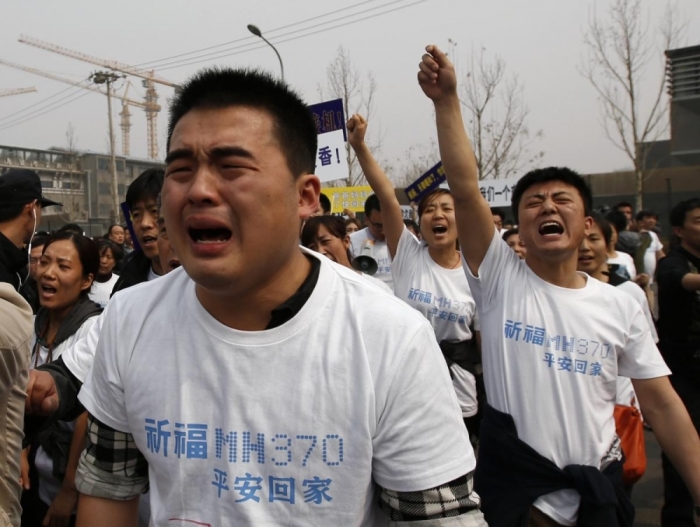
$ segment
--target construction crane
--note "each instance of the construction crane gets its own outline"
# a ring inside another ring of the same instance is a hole
[[[157,133],[157,115],[161,108],[157,103],[158,97],[154,84],[160,84],[177,89],[179,85],[155,74],[153,70],[146,70],[113,60],[105,60],[28,36],[20,35],[19,42],[72,58],[144,79],[144,86],[146,90],[145,100],[147,119],[149,123],[148,130],[148,151],[149,157],[154,159],[158,156]]]
[[[120,126],[122,130],[122,154],[126,156],[130,156],[130,113],[128,107],[130,105],[144,109],[148,114],[149,108],[146,103],[130,99],[127,96],[128,91],[123,95],[114,94],[113,96],[122,101],[122,110],[120,114],[121,119]],[[31,67],[26,66],[2,59],[0,59],[0,64],[59,82],[79,87],[83,89],[106,95],[104,92],[92,84],[85,81],[76,81],[69,79]],[[148,134],[151,135],[151,120],[147,120]],[[159,112],[160,106],[156,106]],[[129,83],[127,83],[127,91]]]
[[[28,93],[35,92],[37,91],[35,87],[29,87],[27,88],[23,88],[8,90],[0,90],[0,97],[3,97],[15,95]]]

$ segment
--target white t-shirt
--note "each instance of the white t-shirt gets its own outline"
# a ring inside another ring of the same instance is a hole
[[[645,273],[649,274],[650,278],[650,283],[654,282],[655,271],[657,264],[657,259],[656,254],[658,251],[663,250],[663,245],[660,241],[657,234],[652,231],[647,231],[651,237],[651,242],[644,255],[644,261]]]
[[[633,258],[628,254],[621,251],[616,251],[617,255],[615,258],[608,258],[607,263],[610,264],[616,264],[626,268],[631,280],[635,280],[637,273]]]
[[[620,290],[624,291],[634,298],[641,307],[649,326],[652,337],[656,344],[659,340],[646,295],[640,286],[635,283],[630,281],[626,281],[616,287]],[[628,406],[632,404],[640,409],[632,383],[628,377],[618,376],[617,383],[616,404],[624,405]]]
[[[147,281],[151,281],[161,277],[161,275],[158,275],[154,270],[152,266],[149,269],[148,275],[147,277]]]
[[[388,525],[388,518],[378,509],[376,484],[397,491],[416,491],[440,485],[473,470],[475,461],[443,358],[427,321],[396,298],[369,285],[353,271],[320,258],[321,266],[317,286],[296,317],[275,329],[253,332],[238,331],[218,323],[202,306],[196,297],[195,284],[181,268],[158,280],[136,286],[117,294],[108,305],[94,364],[79,399],[95,417],[113,428],[133,434],[137,445],[148,461],[153,524],[164,525],[171,517],[214,525]]]
[[[105,282],[101,282],[93,281],[89,297],[92,301],[98,303],[104,310],[109,300],[114,286],[120,277],[116,274],[112,273],[110,279]]]
[[[371,255],[377,262],[378,266],[378,270],[373,276],[381,280],[393,289],[393,281],[391,273],[391,268],[392,264],[391,259],[386,241],[377,241],[371,234],[368,228],[364,228],[355,232],[350,235],[353,256],[356,257],[362,254],[363,247],[367,244],[371,245],[372,249]]]
[[[50,505],[53,500],[58,493],[63,482],[53,476],[53,461],[44,450],[42,447],[38,447],[36,454],[35,463],[39,478],[39,497],[45,504]],[[96,323],[99,317],[94,316],[87,319],[76,332],[53,349],[52,354],[52,362],[61,357],[65,351],[73,346],[77,342],[85,337]],[[37,352],[39,354],[38,359],[33,355],[31,359],[31,368],[45,364],[48,358],[48,348],[39,345]],[[59,421],[58,425],[70,430],[74,429],[74,421],[70,422]],[[36,349],[36,335],[34,335],[34,340],[32,344],[32,350]]]
[[[478,309],[482,331],[482,356],[488,401],[496,410],[510,414],[514,420],[519,438],[561,468],[571,464],[584,464],[599,468],[615,437],[614,409],[617,375],[636,379],[655,378],[671,374],[655,345],[647,322],[639,305],[627,293],[588,277],[584,289],[562,288],[541,280],[499,237],[494,236],[476,278],[465,268]],[[534,505],[559,523],[571,525],[576,521],[580,497],[575,490],[563,490],[540,497]]]
[[[432,325],[437,341],[447,340],[466,341],[473,337],[470,327],[476,311],[476,305],[462,268],[446,269],[440,266],[431,258],[427,245],[422,244],[405,226],[392,265],[392,273],[394,280],[394,291],[396,296],[421,313]],[[477,402],[476,383],[473,375],[454,363],[451,368],[453,372],[453,382],[462,410],[463,417],[471,417],[478,412]]]

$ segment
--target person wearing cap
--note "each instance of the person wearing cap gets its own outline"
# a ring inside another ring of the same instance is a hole
[[[40,178],[36,172],[25,169],[12,169],[0,176],[0,282],[10,283],[17,291],[27,278],[28,270],[28,259],[27,252],[22,248],[29,243],[41,218],[42,207],[60,204],[43,197]]]
[[[30,340],[33,330],[32,309],[18,291],[28,274],[28,255],[23,245],[30,242],[41,215],[41,207],[58,204],[42,197],[40,178],[35,172],[27,170],[11,170],[0,176],[0,426],[5,430],[0,436],[0,471],[4,476],[0,479],[0,527],[19,527],[21,520],[20,456],[23,434],[23,411],[30,353]]]

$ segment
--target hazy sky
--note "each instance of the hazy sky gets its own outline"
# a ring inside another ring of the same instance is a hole
[[[585,173],[610,171],[631,165],[624,155],[609,143],[602,132],[596,92],[576,70],[585,54],[581,36],[594,9],[604,16],[611,0],[422,0],[259,0],[252,2],[213,0],[124,0],[110,2],[90,0],[1,0],[0,58],[80,80],[87,78],[98,67],[18,43],[18,36],[24,34],[102,58],[137,65],[240,39],[247,39],[227,47],[263,43],[248,32],[245,25],[255,23],[273,42],[364,17],[372,18],[277,45],[285,66],[286,80],[311,103],[318,102],[318,84],[325,84],[327,67],[342,44],[359,70],[372,72],[377,80],[376,116],[370,127],[383,133],[383,156],[390,161],[403,157],[409,147],[429,142],[435,135],[430,102],[423,95],[416,81],[417,66],[426,43],[435,43],[447,50],[449,38],[456,42],[457,59],[465,65],[472,45],[486,49],[487,58],[499,55],[506,61],[508,72],[520,75],[530,113],[527,124],[531,131],[543,130],[544,138],[533,146],[545,153],[542,165],[567,165]],[[0,65],[0,89],[36,86],[37,93],[0,98],[0,144],[42,148],[66,145],[65,133],[69,123],[75,128],[78,149],[107,151],[106,97],[92,93],[34,119],[9,126],[26,113],[7,116],[48,99],[69,86]],[[185,66],[155,68],[161,76],[180,83],[200,67],[209,65],[260,66],[277,73],[280,65],[270,47],[253,50]],[[700,44],[700,1],[679,0],[678,5],[689,21],[685,45]],[[131,155],[146,157],[146,122],[143,110],[132,108]],[[653,91],[664,63],[661,53],[641,90],[646,93]],[[652,25],[661,18],[666,3],[659,0],[645,0]],[[354,5],[351,9],[273,33],[273,29]],[[164,157],[166,111],[159,118],[160,157]],[[138,100],[144,92],[139,79],[131,78],[134,88],[128,96]],[[78,91],[70,89],[41,104],[48,104],[78,95]],[[158,85],[161,105],[166,106],[172,89]],[[383,5],[387,6],[333,23],[329,20]],[[275,38],[279,34],[316,25],[315,29]],[[114,111],[118,153],[120,137],[116,103]],[[377,17],[378,13],[401,7],[406,7]]]

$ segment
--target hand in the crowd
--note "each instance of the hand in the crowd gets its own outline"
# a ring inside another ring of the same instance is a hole
[[[347,216],[348,218],[355,219],[356,217],[356,216],[355,212],[347,208],[346,207],[343,211],[343,214]]]
[[[354,149],[363,144],[367,128],[367,120],[359,114],[355,114],[347,121],[348,140],[350,144]]]
[[[27,414],[47,416],[51,415],[59,409],[59,397],[56,388],[55,382],[51,374],[45,371],[31,370],[27,390],[27,397],[25,405],[25,410]]]
[[[426,96],[435,102],[441,101],[450,96],[456,95],[456,88],[457,84],[455,70],[453,65],[446,55],[436,45],[430,45],[426,47],[427,53],[423,55],[422,59],[419,65],[418,80],[420,85]]]
[[[78,492],[75,490],[70,490],[62,486],[51,504],[47,513],[42,523],[43,527],[68,527],[72,513],[76,508],[78,501]]]
[[[29,451],[30,447],[24,448],[21,453],[20,464],[20,484],[23,490],[30,490],[30,479],[29,475],[30,471],[29,460]]]
[[[636,276],[635,281],[636,283],[642,287],[646,287],[649,283],[650,279],[649,275],[645,273],[641,273]]]

